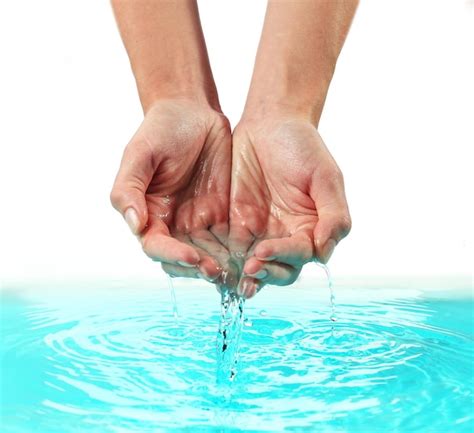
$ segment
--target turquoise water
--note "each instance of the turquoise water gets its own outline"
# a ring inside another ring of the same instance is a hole
[[[176,288],[177,308],[176,312],[165,280],[161,285],[113,282],[71,285],[6,287],[2,292],[1,341],[1,433],[134,432],[454,432],[472,432],[474,428],[473,408],[474,400],[473,300],[469,292],[425,292],[423,287],[400,290],[388,284],[371,289],[360,287],[335,287],[337,321],[331,321],[329,294],[324,284],[302,284],[287,288],[268,288],[244,305],[242,316],[233,304],[221,315],[219,296],[209,284],[179,281]],[[229,332],[223,352],[222,317]]]

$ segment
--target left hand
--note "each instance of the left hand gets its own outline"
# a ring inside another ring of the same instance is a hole
[[[342,173],[328,150],[314,125],[302,117],[285,113],[277,113],[261,119],[253,118],[241,121],[234,131],[233,146],[230,215],[230,250],[242,258],[242,276],[239,283],[238,291],[247,298],[252,297],[264,284],[287,285],[296,280],[304,264],[314,259],[324,263],[328,261],[337,243],[350,232],[351,221],[345,195]]]

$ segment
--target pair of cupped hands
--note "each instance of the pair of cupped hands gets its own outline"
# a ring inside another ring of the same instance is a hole
[[[138,237],[145,253],[155,261],[160,261],[165,272],[174,277],[202,278],[246,298],[253,297],[265,284],[288,285],[295,281],[305,263],[316,260],[326,264],[338,242],[348,234],[351,225],[341,172],[312,122],[297,113],[276,108],[266,109],[250,114],[246,112],[232,133],[228,120],[218,108],[184,98],[158,100],[148,108],[142,123],[126,148],[111,194],[112,204],[124,217],[133,233]]]

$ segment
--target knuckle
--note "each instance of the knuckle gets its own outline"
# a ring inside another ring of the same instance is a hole
[[[302,254],[300,260],[304,263],[308,262],[312,260],[313,254],[312,247],[311,249],[305,250]]]
[[[324,169],[321,173],[321,179],[326,185],[330,185],[337,188],[342,187],[344,184],[343,174],[341,170],[338,165],[334,163]]]
[[[175,276],[174,272],[174,268],[170,265],[166,263],[161,263],[161,267],[163,271],[169,275],[174,277]]]
[[[286,284],[288,285],[292,284],[298,279],[300,272],[296,272],[292,273],[288,280]]]
[[[230,131],[231,125],[229,119],[223,114],[219,113],[218,119],[216,123],[216,126],[221,130]]]
[[[337,224],[338,230],[342,238],[348,235],[351,230],[352,226],[352,222],[351,218],[349,214],[344,214],[339,216],[337,220]]]
[[[330,178],[329,177],[329,182],[336,186],[337,187],[342,187],[343,185],[343,175],[340,169],[338,167],[334,169]]]
[[[142,249],[143,251],[149,258],[154,259],[154,257],[152,253],[152,249],[150,243],[150,239],[148,238],[141,238],[140,242],[141,242]]]
[[[110,193],[109,198],[112,205],[115,209],[118,209],[121,201],[122,195],[121,191],[114,186]]]

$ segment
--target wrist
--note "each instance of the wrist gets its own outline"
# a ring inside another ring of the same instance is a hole
[[[243,114],[242,114],[240,123],[251,124],[258,124],[264,122],[287,119],[298,119],[312,124],[317,126],[319,121],[319,116],[316,112],[311,104],[307,104],[302,102],[290,101],[284,98],[280,99],[272,98],[259,98],[247,102]]]
[[[305,119],[316,126],[318,126],[330,82],[330,78],[326,78],[320,77],[316,80],[309,80],[305,77],[294,77],[289,73],[283,73],[279,76],[276,73],[267,75],[273,76],[268,79],[264,79],[265,74],[262,74],[261,79],[256,73],[254,75],[245,106],[243,117],[258,118],[264,118],[270,116],[277,116],[294,117]]]
[[[145,114],[157,101],[177,99],[189,101],[198,105],[208,106],[217,111],[220,111],[220,106],[217,91],[212,77],[199,76],[194,72],[186,73],[185,69],[177,69],[176,73],[172,72],[167,72],[159,74],[151,74],[142,78],[138,74],[136,77],[140,100]]]
[[[312,101],[297,98],[293,93],[293,95],[278,97],[274,93],[270,96],[265,96],[248,99],[243,112],[240,123],[249,124],[256,124],[282,122],[290,120],[296,120],[309,123],[316,127],[318,126],[322,107],[321,108]]]
[[[139,1],[113,0],[112,2],[122,38],[128,54],[137,85],[141,103],[146,113],[155,100],[161,99],[188,98],[205,102],[218,108],[218,99],[199,18],[198,6],[196,0],[171,1],[157,1],[153,0]]]

